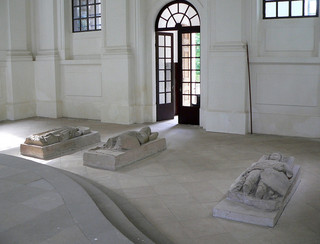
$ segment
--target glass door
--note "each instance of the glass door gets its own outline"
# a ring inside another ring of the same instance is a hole
[[[180,94],[181,102],[179,112],[179,123],[186,124],[199,124],[200,95],[200,41],[200,32],[185,32],[181,31],[179,35],[179,46],[181,55],[179,55],[181,72],[181,83]]]
[[[157,107],[157,121],[172,119],[174,118],[174,87],[173,70],[174,66],[173,53],[173,33],[165,33],[157,32],[156,35],[156,75]]]

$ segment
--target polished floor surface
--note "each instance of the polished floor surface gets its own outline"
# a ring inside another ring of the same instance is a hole
[[[83,166],[82,158],[83,150],[48,161],[24,157],[46,165],[72,172],[85,177],[101,184],[126,199],[141,212],[144,217],[163,234],[174,243],[291,243],[320,243],[320,139],[313,139],[267,135],[234,135],[208,132],[197,126],[179,125],[173,120],[150,124],[152,131],[158,131],[161,137],[165,137],[167,141],[167,150],[113,172]],[[295,163],[301,165],[302,173],[302,180],[296,192],[282,214],[277,225],[273,228],[263,227],[220,219],[212,217],[212,208],[221,200],[231,184],[237,176],[263,155],[273,152],[280,152],[287,156],[292,156],[296,158]],[[92,129],[100,132],[103,141],[124,131],[139,129],[147,124],[121,125],[107,124],[92,120],[32,118],[13,122],[0,122],[0,153],[21,157],[19,150],[19,146],[28,135],[65,125],[88,126]]]

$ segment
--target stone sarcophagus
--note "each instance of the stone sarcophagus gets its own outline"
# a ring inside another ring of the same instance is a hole
[[[285,157],[279,153],[272,153],[272,154],[262,156],[259,161],[254,163],[245,171],[239,176],[231,186],[226,196],[213,210],[213,216],[249,223],[273,227],[277,222],[283,210],[298,186],[300,179],[300,166],[294,164],[294,157]]]
[[[100,135],[97,131],[92,131],[87,127],[73,127],[69,126],[65,127],[57,128],[47,131],[31,135],[32,136],[27,137],[24,143],[20,145],[20,151],[22,155],[27,156],[43,159],[50,159],[55,158],[80,149],[86,146],[94,144],[100,142]]]
[[[103,169],[111,170],[115,170],[121,167],[125,166],[134,162],[145,158],[166,149],[166,142],[165,138],[158,138],[158,132],[151,132],[151,129],[149,127],[145,127],[138,131],[131,131],[125,132],[115,137],[109,138],[107,142],[102,145],[95,148],[89,150],[84,153],[83,158],[83,165]]]

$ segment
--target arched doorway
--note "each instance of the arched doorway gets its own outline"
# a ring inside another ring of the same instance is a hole
[[[156,37],[156,72],[157,116],[157,121],[171,119],[178,114],[178,121],[182,124],[199,124],[200,94],[200,18],[198,13],[194,6],[186,1],[178,0],[169,3],[162,8],[157,17],[155,25]]]

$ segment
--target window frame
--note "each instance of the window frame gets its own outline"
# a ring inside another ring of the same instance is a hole
[[[282,19],[301,18],[310,18],[319,17],[319,0],[316,0],[317,4],[316,14],[314,15],[305,15],[305,1],[307,0],[301,0],[302,2],[302,15],[300,16],[292,16],[291,5],[291,3],[299,0],[263,0],[263,5],[262,9],[263,13],[263,19],[267,19],[265,20],[272,19]],[[278,16],[278,3],[280,2],[289,2],[288,11],[288,16]],[[274,3],[272,2],[276,3],[276,16],[274,17],[266,17],[266,3]]]
[[[76,0],[72,0],[72,33],[79,33],[97,31],[101,31],[102,13],[100,12],[100,15],[97,15],[97,6],[100,5],[100,11],[102,10],[101,4],[102,6],[101,0],[92,0],[95,2],[89,4],[89,0],[86,0],[86,4],[84,5],[81,4],[81,0],[78,0],[79,1],[79,5],[75,5],[75,2]],[[94,19],[95,22],[94,27],[96,28],[92,29],[89,29],[89,19]],[[89,6],[94,6],[94,16],[89,16]],[[82,7],[86,7],[86,17],[81,17],[81,9]],[[79,25],[80,30],[76,31],[75,30],[75,24],[74,24],[78,19],[80,22],[80,27]],[[77,7],[79,7],[79,17],[77,18],[76,19],[74,15],[76,6]],[[86,20],[87,25],[87,29],[85,30],[82,29],[82,20]],[[100,28],[98,28],[97,19],[100,19]]]
[[[184,0],[178,0],[170,2],[163,7],[159,12],[155,22],[155,29],[156,31],[160,31],[165,30],[165,31],[172,30],[176,30],[179,28],[196,28],[200,27],[201,21],[200,16],[196,8],[190,3]],[[176,25],[172,27],[168,27],[168,23],[171,18],[172,18]],[[167,9],[170,14],[170,15],[168,19],[163,18],[163,16],[162,16]],[[182,22],[185,18],[189,21],[190,25],[186,26],[182,26]],[[187,5],[187,9],[183,11],[180,10],[180,4],[182,4]],[[164,20],[166,23],[166,27],[160,27],[160,20]],[[178,23],[174,15],[183,15],[183,16]],[[169,8],[175,5],[177,5],[177,11],[173,12]],[[192,20],[193,19],[198,19],[199,24],[194,24]],[[189,15],[188,13],[189,9],[195,12],[194,13],[193,15]]]

